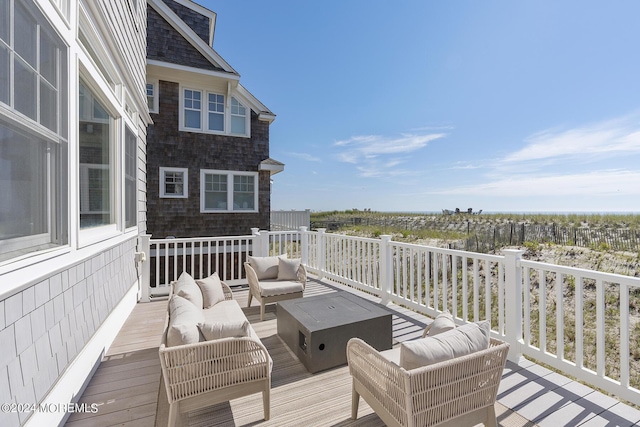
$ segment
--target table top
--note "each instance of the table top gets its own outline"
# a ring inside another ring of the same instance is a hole
[[[303,326],[310,331],[329,328],[385,316],[391,316],[390,312],[378,304],[371,302],[345,291],[338,292],[284,301],[278,303],[277,311],[284,310],[292,316]]]

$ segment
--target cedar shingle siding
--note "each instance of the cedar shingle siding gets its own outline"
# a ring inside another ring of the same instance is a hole
[[[268,171],[259,172],[259,213],[200,213],[200,169],[211,169],[257,172],[260,162],[269,157],[269,122],[259,121],[255,113],[251,111],[251,138],[184,132],[178,131],[179,97],[179,83],[160,80],[159,88],[159,114],[151,114],[154,124],[149,126],[147,138],[148,144],[147,158],[148,164],[148,232],[156,238],[162,238],[167,236],[184,237],[194,237],[228,235],[243,235],[250,234],[250,228],[268,229],[270,212],[270,176]],[[159,198],[159,170],[160,166],[168,167],[188,168],[188,185],[189,197],[180,199]]]
[[[151,7],[147,7],[147,58],[182,65],[208,70],[219,71],[224,71],[214,65],[186,40],[166,21]]]
[[[209,44],[209,33],[210,19],[172,0],[163,0],[164,3],[171,8],[173,12],[191,28],[205,43]]]

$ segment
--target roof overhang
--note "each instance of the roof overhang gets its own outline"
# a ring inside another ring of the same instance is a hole
[[[258,169],[260,171],[269,171],[271,176],[283,171],[285,165],[278,161],[271,158],[267,158],[260,163]]]

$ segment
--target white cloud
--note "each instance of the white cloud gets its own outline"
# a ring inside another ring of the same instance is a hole
[[[287,154],[293,157],[295,157],[304,160],[314,162],[321,162],[321,159],[308,153],[288,152]]]
[[[506,156],[502,161],[509,163],[569,157],[600,156],[605,155],[618,155],[626,153],[640,153],[640,132],[639,117],[635,115],[579,128],[562,131],[554,130],[546,130],[533,135],[525,140],[527,146]]]
[[[390,137],[374,135],[355,136],[345,140],[336,141],[333,145],[341,150],[337,156],[339,161],[356,165],[362,176],[367,177],[398,176],[415,173],[407,170],[394,169],[407,160],[399,155],[411,153],[424,148],[431,141],[445,137],[445,133],[431,133],[429,134],[403,134],[397,137]]]
[[[525,175],[517,175],[506,177],[475,185],[447,189],[429,193],[432,194],[453,195],[496,196],[500,197],[569,196],[640,196],[640,171],[620,170],[600,170],[585,173],[561,174],[539,176]]]

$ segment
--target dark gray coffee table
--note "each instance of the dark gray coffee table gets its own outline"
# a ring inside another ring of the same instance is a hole
[[[349,339],[357,336],[379,351],[392,348],[392,314],[381,306],[358,297],[348,292],[342,291],[333,293],[279,302],[277,308],[277,330],[278,334],[306,367],[309,372],[313,373],[341,365],[346,363],[346,345]]]

